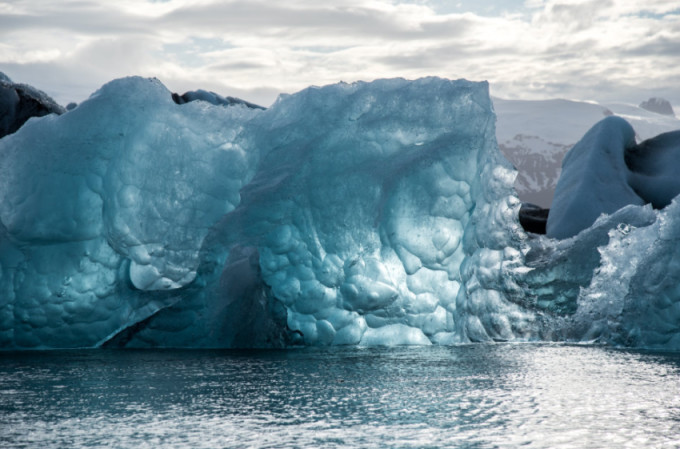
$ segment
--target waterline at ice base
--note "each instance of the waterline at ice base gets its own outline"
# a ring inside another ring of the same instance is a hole
[[[18,131],[0,139],[0,349],[96,347],[269,347],[344,345],[417,345],[501,341],[569,341],[672,350],[680,350],[680,213],[671,166],[680,160],[680,137],[672,132],[647,144],[635,142],[635,132],[624,119],[612,117],[594,126],[566,159],[548,221],[548,236],[525,232],[518,219],[521,204],[513,188],[516,172],[497,149],[494,112],[487,83],[427,78],[412,81],[393,79],[315,87],[280,97],[268,110],[203,94],[179,103],[159,80],[133,77],[109,82],[80,105],[64,113],[29,119]]]

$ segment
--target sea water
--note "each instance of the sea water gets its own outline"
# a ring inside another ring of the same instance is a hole
[[[94,350],[0,353],[0,448],[246,448],[340,447],[461,448],[640,448],[680,446],[680,355],[611,349],[606,347],[545,344],[481,344],[451,347],[350,348],[261,351],[151,350]]]

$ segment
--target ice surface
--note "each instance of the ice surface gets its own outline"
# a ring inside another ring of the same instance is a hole
[[[513,337],[532,313],[506,317],[501,309],[491,318],[483,316],[488,294],[501,284],[501,263],[518,255],[506,249],[521,232],[516,219],[519,202],[512,194],[513,171],[496,150],[494,120],[487,84],[429,78],[411,82],[400,79],[312,88],[281,98],[267,111],[237,105],[225,107],[200,100],[178,105],[158,80],[128,78],[108,83],[86,101],[64,115],[31,122],[18,133],[0,141],[0,189],[5,199],[0,207],[4,238],[2,287],[4,292],[3,347],[120,345],[233,346],[292,344],[415,344]],[[517,308],[496,291],[492,297],[493,307]]]
[[[50,114],[61,114],[65,112],[65,109],[59,105],[45,93],[28,85],[14,83],[11,79],[0,71],[0,138],[15,132],[31,117],[41,117]]]
[[[5,229],[3,241],[18,254],[8,263],[3,263],[2,288],[16,291],[3,299],[9,303],[12,314],[2,320],[3,331],[9,332],[11,344],[19,346],[90,346],[175,300],[169,297],[141,295],[141,291],[176,289],[195,279],[200,247],[211,225],[240,202],[239,190],[253,172],[253,157],[242,149],[235,138],[242,124],[258,112],[245,107],[212,107],[200,102],[179,106],[173,102],[169,91],[156,80],[129,78],[107,84],[78,107],[61,116],[50,116],[27,122],[19,132],[0,140],[0,190],[3,200],[0,204],[0,219]]]
[[[514,174],[497,151],[493,137],[493,116],[485,84],[446,81],[432,78],[412,82],[393,80],[312,88],[284,98],[249,122],[244,145],[263,154],[256,175],[241,191],[242,203],[220,221],[206,245],[214,254],[206,253],[206,265],[220,267],[218,245],[224,245],[225,251],[235,243],[258,248],[259,274],[265,287],[262,291],[263,314],[276,305],[285,308],[285,322],[290,340],[305,344],[414,344],[467,341],[469,328],[475,339],[489,339],[483,310],[472,309],[457,313],[457,301],[464,305],[468,296],[479,297],[478,303],[485,303],[484,290],[499,282],[500,264],[505,259],[504,248],[518,230],[515,213],[519,205],[510,188]],[[140,335],[128,340],[128,345],[146,346],[146,342],[179,338],[170,318],[177,308],[159,313]],[[219,282],[206,276],[207,289],[224,292],[236,279],[222,268]],[[470,257],[491,260],[481,275],[474,267],[461,274],[461,264]],[[511,326],[522,328],[525,314],[507,320],[506,339],[514,336]],[[492,299],[501,306],[515,308],[500,295]],[[261,314],[256,320],[273,323]],[[183,332],[196,334],[192,326]],[[499,330],[488,329],[494,337]],[[469,290],[460,288],[469,281]]]
[[[650,203],[657,209],[665,207],[680,193],[680,182],[677,177],[676,168],[680,163],[680,130],[664,133],[636,144],[634,138],[635,132],[628,122],[621,118],[613,116],[602,120],[585,135],[564,158],[562,174],[558,183],[553,204],[547,222],[547,235],[554,238],[565,238],[570,237],[587,228],[602,214],[610,214],[629,204],[640,205]]]
[[[661,211],[655,211],[649,206],[627,206],[611,216],[602,216],[593,228],[586,230],[577,238],[561,241],[565,248],[573,248],[583,240],[582,236],[600,234],[600,240],[589,251],[598,253],[595,264],[589,264],[591,275],[589,282],[581,283],[581,287],[574,299],[574,312],[554,320],[547,326],[553,334],[552,338],[576,341],[599,342],[618,345],[671,350],[680,350],[680,291],[677,286],[680,279],[679,245],[678,235],[680,212],[679,204],[675,201]],[[564,259],[558,263],[563,266],[557,273],[565,273],[574,268],[583,270],[581,258],[575,253],[572,260]],[[569,256],[556,250],[551,256],[552,260]]]
[[[585,183],[573,177],[576,195],[564,195],[566,211],[560,229],[587,212],[577,235],[559,240],[525,233],[517,221],[520,203],[512,188],[516,173],[498,151],[488,84],[428,78],[412,81],[397,79],[309,88],[281,98],[268,110],[201,100],[178,104],[159,80],[134,77],[112,81],[68,113],[31,120],[17,132],[0,141],[0,348],[95,347],[278,347],[294,345],[346,345],[449,344],[483,341],[555,339],[680,349],[678,326],[680,263],[676,254],[680,209],[675,201],[660,211],[642,203],[627,183],[628,175],[653,171],[659,180],[666,176],[664,161],[676,141],[673,134],[636,147],[632,128],[619,118],[607,118],[581,141],[593,154],[576,148],[564,171],[591,175]],[[592,187],[610,193],[578,207]]]
[[[635,146],[635,132],[628,122],[619,117],[613,116],[604,119],[588,131],[584,137],[573,147],[563,160],[562,172],[557,185],[547,224],[547,236],[560,239],[570,237],[591,226],[602,213],[610,214],[629,204],[643,205],[645,201],[637,195],[628,182],[629,171],[625,162],[625,151]]]
[[[656,208],[662,208],[668,205],[680,192],[680,180],[677,169],[680,165],[680,130],[661,134],[653,138],[644,141],[626,151],[625,157],[626,163],[631,172],[628,177],[628,182],[637,194]]]

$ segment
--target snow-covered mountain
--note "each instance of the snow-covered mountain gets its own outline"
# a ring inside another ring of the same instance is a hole
[[[571,147],[580,140],[592,126],[607,116],[616,115],[626,119],[635,129],[637,142],[656,136],[664,132],[680,129],[680,120],[673,115],[667,115],[653,112],[638,106],[620,103],[602,104],[557,99],[539,101],[517,100],[508,100],[493,98],[494,106],[497,117],[497,138],[500,149],[519,171],[515,184],[519,197],[524,201],[546,207],[550,206],[561,169],[562,159]]]

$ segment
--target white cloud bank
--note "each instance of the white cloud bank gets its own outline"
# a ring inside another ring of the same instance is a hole
[[[269,105],[279,92],[293,92],[309,85],[390,77],[414,78],[428,75],[490,81],[493,95],[510,98],[566,98],[639,102],[655,94],[680,105],[680,5],[664,0],[484,0],[452,2],[441,0],[387,1],[338,0],[326,2],[314,0],[289,0],[281,3],[268,0],[176,0],[149,2],[130,0],[106,1],[82,0],[7,0],[0,3],[0,69],[16,80],[40,87],[61,102],[81,101],[107,80],[128,75],[156,76],[175,92],[203,88]]]

